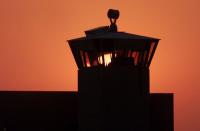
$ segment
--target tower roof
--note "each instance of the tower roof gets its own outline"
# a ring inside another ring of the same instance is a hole
[[[72,46],[81,49],[86,49],[91,50],[89,49],[94,48],[94,42],[95,44],[95,45],[106,46],[113,46],[113,43],[116,43],[114,44],[116,48],[121,48],[121,47],[125,48],[129,48],[142,47],[143,44],[146,44],[145,45],[152,42],[158,43],[159,39],[157,38],[150,37],[139,35],[123,32],[115,32],[109,31],[109,26],[104,26],[100,27],[92,29],[85,31],[86,36],[69,40],[68,41],[71,47]]]
[[[70,41],[82,41],[86,40],[101,39],[109,39],[113,40],[115,39],[120,40],[118,39],[134,40],[139,40],[152,41],[152,42],[160,40],[161,39],[150,37],[139,35],[123,32],[110,32],[106,30],[109,27],[105,26],[104,27],[100,27],[85,31],[86,35],[87,36],[82,37],[69,40]]]

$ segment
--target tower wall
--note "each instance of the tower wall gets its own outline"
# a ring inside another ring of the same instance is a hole
[[[139,130],[146,131],[149,127],[149,84],[149,70],[145,68],[141,69],[142,68],[91,68],[89,69],[83,69],[78,71],[78,77],[79,113],[79,127],[79,131],[100,131],[123,130]]]

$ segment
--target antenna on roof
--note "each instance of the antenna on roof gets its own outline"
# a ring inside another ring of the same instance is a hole
[[[117,28],[116,21],[119,17],[119,10],[111,9],[109,9],[107,15],[110,20],[111,24],[110,23],[109,31],[113,32],[117,32]]]

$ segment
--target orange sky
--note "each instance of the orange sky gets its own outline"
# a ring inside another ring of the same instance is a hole
[[[175,131],[196,131],[200,130],[200,107],[199,103],[200,97],[200,70],[196,68],[200,66],[200,58],[198,54],[200,47],[200,42],[199,38],[200,32],[200,15],[199,0],[171,0],[166,1],[158,0],[115,0],[87,0],[81,1],[71,0],[0,0],[0,78],[0,90],[54,90],[58,91],[77,90],[77,68],[66,40],[84,35],[82,31],[95,27],[109,24],[106,14],[109,8],[119,9],[121,13],[117,23],[120,31],[123,31],[160,38],[161,39],[151,65],[151,92],[175,92]]]

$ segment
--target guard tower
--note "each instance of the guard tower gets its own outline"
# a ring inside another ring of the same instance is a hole
[[[77,65],[78,67],[78,95],[79,99],[78,104],[79,104],[78,121],[79,131],[152,131],[158,131],[162,130],[169,131],[173,130],[173,94],[150,94],[149,87],[149,67],[159,41],[159,39],[155,38],[137,35],[124,32],[119,32],[117,28],[116,22],[119,16],[119,11],[117,10],[110,9],[107,15],[111,22],[110,26],[105,26],[85,31],[86,36],[84,37],[73,39],[68,41]],[[159,121],[162,126],[158,127]]]

